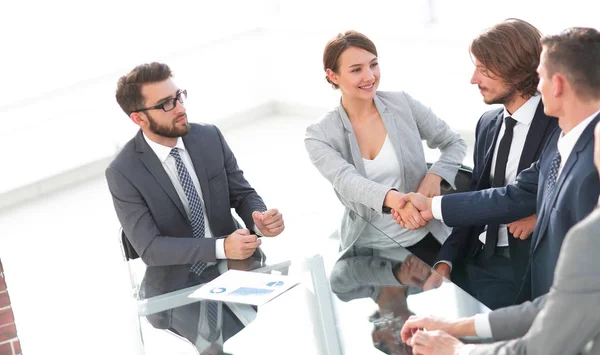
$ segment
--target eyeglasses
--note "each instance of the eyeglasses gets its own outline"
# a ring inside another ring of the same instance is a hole
[[[131,111],[131,113],[144,111],[156,109],[161,109],[166,112],[173,110],[176,106],[178,100],[183,106],[187,98],[187,90],[179,90],[176,95],[175,98],[169,99],[161,104],[154,106]]]

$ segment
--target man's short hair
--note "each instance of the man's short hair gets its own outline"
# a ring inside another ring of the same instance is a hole
[[[145,100],[141,92],[141,87],[143,84],[159,82],[166,80],[172,77],[172,73],[168,65],[156,62],[144,64],[137,66],[127,74],[118,79],[116,94],[116,100],[123,111],[128,115],[133,111],[143,108]]]
[[[545,58],[545,65],[548,75],[551,76],[558,72],[565,76],[572,86],[577,95],[583,99],[600,99],[600,33],[596,29],[590,28],[573,27],[565,30],[559,34],[547,36],[542,39],[542,44],[546,50]]]

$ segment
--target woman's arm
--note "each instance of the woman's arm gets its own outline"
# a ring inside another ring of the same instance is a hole
[[[466,154],[467,146],[465,142],[460,135],[451,129],[448,124],[434,114],[432,110],[413,98],[409,94],[404,93],[415,119],[421,138],[426,140],[428,146],[433,149],[437,148],[441,151],[441,155],[437,162],[432,165],[427,173],[437,175],[444,179],[455,189],[455,177],[460,166]]]

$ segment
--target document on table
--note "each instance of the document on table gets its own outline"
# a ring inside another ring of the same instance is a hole
[[[190,295],[191,298],[208,299],[220,301],[249,304],[258,306],[266,303],[296,285],[298,282],[288,276],[259,273],[235,270],[229,270],[217,278],[204,285]]]

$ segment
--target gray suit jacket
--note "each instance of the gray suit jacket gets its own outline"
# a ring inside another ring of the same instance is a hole
[[[341,104],[306,129],[305,145],[312,162],[320,172],[332,185],[338,197],[346,208],[340,229],[341,246],[344,250],[355,241],[366,226],[366,222],[356,214],[369,220],[377,214],[381,215],[383,203],[386,194],[392,187],[383,185],[368,179],[356,137],[348,116]],[[374,101],[396,153],[406,192],[416,191],[427,172],[439,175],[453,187],[456,174],[466,153],[466,142],[428,108],[404,92],[385,92],[377,91]],[[441,156],[428,171],[421,140],[426,140],[429,147],[441,149]],[[448,236],[449,230],[438,221],[433,221],[427,226],[436,237],[444,233],[444,238]]]
[[[497,310],[489,314],[489,318],[494,340],[515,339],[491,344],[477,345],[471,354],[571,354],[579,353],[600,354],[600,279],[598,273],[600,263],[600,209],[596,208],[589,216],[573,227],[564,240],[555,272],[553,285],[549,293],[530,302]]]
[[[132,245],[147,267],[141,289],[142,296],[151,297],[186,287],[190,265],[198,261],[215,261],[215,239],[194,239],[192,228],[180,199],[161,163],[140,132],[125,145],[106,170],[106,177],[118,218],[125,233]],[[216,237],[226,237],[239,227],[231,213],[233,207],[249,229],[253,227],[252,211],[266,211],[263,201],[245,179],[237,164],[235,157],[217,127],[206,124],[191,124],[190,132],[182,139],[192,160],[200,184],[212,235]],[[170,311],[148,317],[150,322],[157,328],[168,328],[172,325]]]

